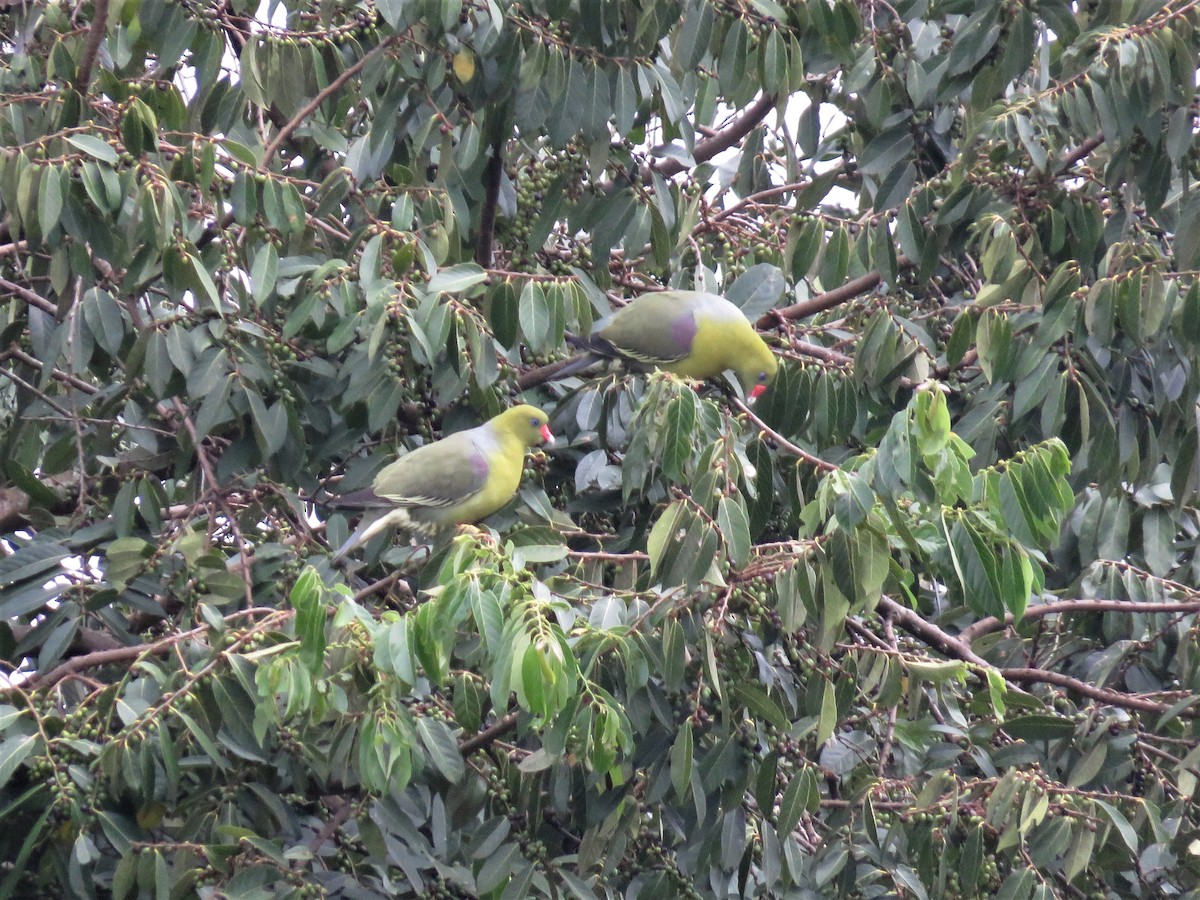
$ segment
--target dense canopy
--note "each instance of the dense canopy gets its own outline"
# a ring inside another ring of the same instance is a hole
[[[1197,0],[320,0],[11,0],[0,10],[0,897],[999,897],[1003,898],[1177,896],[1200,887],[1197,453],[1200,231],[1196,129]],[[363,488],[397,455],[487,420],[520,401],[549,412],[557,444],[528,456],[518,498],[494,515],[424,548],[378,538],[334,565],[354,519],[320,501]],[[666,289],[721,293],[753,322],[780,362],[772,387],[750,407],[728,383],[611,368],[559,377],[573,337],[639,294]]]

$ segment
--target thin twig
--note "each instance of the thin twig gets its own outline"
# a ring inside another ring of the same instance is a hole
[[[886,727],[878,758],[878,774],[880,778],[884,777],[891,754],[894,740],[898,714],[898,708],[896,703],[892,703],[888,709]],[[891,618],[885,615],[883,619],[884,632],[890,649],[899,652],[899,646]]]
[[[66,420],[71,420],[71,411],[57,403],[34,385],[7,369],[0,369],[0,376],[4,376],[31,393]]]
[[[347,68],[327,86],[321,90],[287,122],[280,129],[264,150],[260,169],[267,169],[273,157],[282,145],[310,114],[314,112],[326,100],[335,94],[369,62],[390,47],[398,40],[398,36],[393,35],[383,41]]]
[[[1103,143],[1106,138],[1102,131],[1085,140],[1076,148],[1066,154],[1060,162],[1057,173],[1062,174],[1068,171]]]
[[[764,200],[787,193],[802,191],[812,185],[813,179],[801,182],[793,182],[775,186],[750,194],[712,216],[710,222],[715,223],[731,216],[750,206],[757,204]]]
[[[333,812],[330,818],[307,844],[307,848],[314,858],[323,844],[338,831],[341,826],[348,820],[353,811],[353,805],[342,797],[335,795],[323,798],[323,802]],[[297,859],[295,863],[296,867],[304,866],[304,860]]]
[[[741,400],[735,397],[733,402],[749,419],[760,431],[776,442],[780,448],[823,471],[836,471],[839,467],[835,464],[822,459],[806,451],[789,441],[767,425]]]
[[[171,399],[192,441],[198,461],[217,504],[222,510],[237,543],[238,560],[244,583],[246,604],[249,608],[253,602],[253,581],[248,551],[249,545],[242,533],[234,511],[222,491],[204,445],[186,408],[178,398]]]

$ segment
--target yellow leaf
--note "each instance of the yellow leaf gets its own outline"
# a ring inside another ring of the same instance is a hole
[[[474,55],[469,49],[464,47],[454,55],[452,63],[453,72],[459,80],[465,84],[470,82],[474,75],[476,67]]]
[[[162,803],[156,802],[151,802],[138,810],[136,818],[139,825],[143,828],[148,830],[157,827],[162,821],[165,815],[166,809]]]

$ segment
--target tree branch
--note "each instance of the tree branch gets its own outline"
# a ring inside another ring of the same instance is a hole
[[[576,361],[579,357],[571,357],[531,369],[519,376],[516,383],[519,391],[524,391],[553,380],[560,371]]]
[[[210,628],[207,624],[168,636],[152,642],[99,651],[78,656],[64,662],[44,674],[35,673],[20,683],[7,688],[0,688],[0,697],[14,690],[29,691],[50,687],[71,675],[93,668],[137,659],[145,655],[159,655],[166,652],[178,643],[203,634]],[[262,615],[267,617],[288,616],[291,612],[269,607],[253,607],[226,615],[224,620]]]
[[[1029,607],[1022,616],[1022,621],[1056,614],[1078,612],[1095,612],[1148,613],[1162,612],[1183,614],[1200,612],[1200,601],[1180,602],[1140,602],[1117,600],[1085,599],[1068,599]],[[1010,613],[1001,620],[993,616],[976,621],[962,630],[958,636],[960,640],[969,645],[975,640],[986,634],[1014,624],[1014,619]]]
[[[350,817],[353,811],[353,805],[342,797],[335,795],[329,795],[321,800],[332,813],[330,818],[306,845],[310,853],[315,857],[320,849],[328,839],[334,835],[338,830]],[[298,869],[304,865],[304,860],[297,859],[294,864]]]
[[[853,365],[853,358],[836,350],[808,342],[796,340],[790,344],[790,349],[799,354],[810,357],[842,367]]]
[[[85,628],[80,628],[73,639],[66,652],[67,657],[71,657],[124,648],[126,647],[108,632]],[[14,623],[9,626],[17,643],[21,642],[35,630],[35,626],[21,623]]]
[[[477,237],[475,253],[475,260],[482,268],[490,268],[493,260],[493,245],[496,217],[502,180],[504,144],[503,140],[498,138],[491,144],[491,154],[487,161],[482,176],[484,194],[480,214],[479,232]]]
[[[870,291],[881,283],[882,275],[877,271],[872,271],[849,281],[838,287],[784,308],[769,311],[758,320],[757,327],[766,330],[774,325],[776,317],[788,319],[798,319],[824,311]],[[897,258],[898,268],[903,269],[916,265],[913,261],[902,255]]]
[[[741,399],[734,397],[733,402],[761,432],[765,434],[777,443],[780,448],[823,471],[838,471],[838,466],[804,450],[788,440],[765,424]]]
[[[1171,708],[1168,704],[1096,686],[1067,675],[1039,668],[996,668],[979,656],[962,640],[948,634],[913,611],[884,596],[880,601],[879,608],[905,629],[948,655],[986,670],[995,670],[1007,681],[1022,683],[1042,683],[1057,686],[1097,701],[1120,707],[1161,714]],[[1180,714],[1192,718],[1200,717],[1200,711],[1188,710]]]
[[[57,370],[52,370],[51,377],[86,394],[93,395],[99,393],[99,388],[68,373]],[[44,363],[14,345],[0,355],[0,361],[9,358],[17,359],[40,371],[44,369]]]
[[[965,643],[947,633],[915,612],[888,597],[882,597],[877,607],[901,627],[920,638],[930,645],[955,658],[985,668],[993,668],[988,662],[978,655]]]
[[[153,642],[98,651],[77,656],[62,663],[43,675],[36,675],[21,684],[22,689],[29,690],[51,687],[68,676],[93,668],[120,662],[135,660],[144,655],[158,655],[165,652],[181,640],[203,633],[209,626],[202,626],[197,628]],[[4,690],[0,688],[0,695],[5,694]]]
[[[101,42],[106,32],[109,0],[93,0],[93,17],[84,47],[83,54],[76,72],[73,84],[75,91],[82,95],[86,94]]]
[[[1062,174],[1068,171],[1103,143],[1105,139],[1104,133],[1102,131],[1084,141],[1076,148],[1066,154],[1060,162],[1057,173]]]
[[[1113,706],[1160,714],[1170,709],[1170,705],[1129,694],[1098,687],[1075,678],[1057,672],[1036,668],[1005,668],[997,670],[1006,680],[1027,683],[1040,683],[1051,684]],[[1182,711],[1181,715],[1191,718],[1196,718],[1198,714],[1195,709]]]
[[[519,720],[519,714],[515,712],[504,716],[492,725],[470,738],[463,741],[459,744],[460,754],[465,757],[477,750],[486,747],[505,734],[515,728]]]
[[[368,63],[376,56],[392,45],[398,38],[395,34],[383,41],[346,69],[328,85],[317,93],[310,102],[306,104],[288,121],[280,129],[264,150],[259,168],[265,170],[269,167],[270,161],[281,146],[312,112],[316,110],[327,99],[336,93]]]
[[[801,191],[811,186],[814,178],[807,181],[790,183],[773,186],[746,196],[712,216],[710,222],[715,223],[731,216],[745,208],[786,193]]]
[[[762,94],[743,110],[741,114],[723,129],[712,136],[696,143],[692,156],[695,163],[705,162],[717,154],[737,143],[758,125],[775,105],[777,98],[775,93]],[[652,175],[656,173],[664,177],[670,177],[685,170],[687,166],[684,162],[672,157],[642,167],[641,174],[642,180],[648,183],[652,181]]]
[[[47,299],[24,287],[0,277],[0,288],[18,298],[24,300],[27,304],[36,308],[49,315],[57,318],[58,314],[57,307]]]

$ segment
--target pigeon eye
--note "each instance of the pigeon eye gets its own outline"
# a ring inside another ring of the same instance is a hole
[[[536,418],[530,418],[530,422],[533,427],[540,427],[540,420]]]
[[[765,382],[767,376],[765,372],[760,372],[757,379],[760,383]]]

